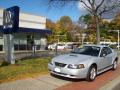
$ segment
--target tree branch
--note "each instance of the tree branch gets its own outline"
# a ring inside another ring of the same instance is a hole
[[[91,9],[91,7],[90,7],[82,0],[79,1],[84,4],[88,9]]]
[[[91,6],[92,4],[91,0],[88,0],[88,1],[90,4]]]
[[[96,11],[101,7],[105,0],[102,0],[98,6],[96,7]]]
[[[119,6],[120,8],[120,2],[115,2],[110,6],[108,6],[107,2],[106,5],[105,4],[101,10],[99,10],[98,15],[101,17],[103,14],[108,12],[109,14],[110,12],[113,13],[113,9],[115,12],[115,8],[116,10]]]

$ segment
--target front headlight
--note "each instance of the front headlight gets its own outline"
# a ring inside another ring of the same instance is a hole
[[[85,68],[84,65],[85,64],[70,64],[69,63],[68,68],[73,69],[78,69]]]

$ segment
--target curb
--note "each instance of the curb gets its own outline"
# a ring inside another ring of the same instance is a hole
[[[107,84],[98,90],[120,90],[120,76],[118,76],[118,77],[111,81]]]

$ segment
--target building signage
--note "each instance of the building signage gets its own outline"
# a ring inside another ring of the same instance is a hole
[[[18,6],[15,6],[8,8],[4,10],[3,15],[3,30],[4,34],[11,34],[17,32],[18,32],[19,28],[19,7]]]

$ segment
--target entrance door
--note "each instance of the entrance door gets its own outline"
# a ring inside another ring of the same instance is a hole
[[[32,50],[32,46],[34,45],[34,35],[27,35],[27,50]]]

